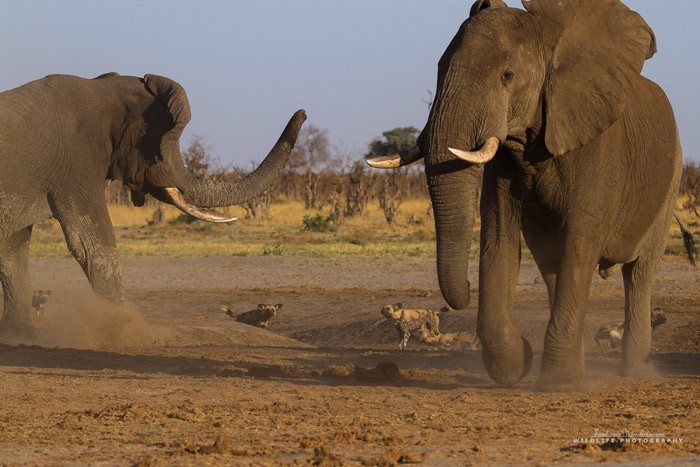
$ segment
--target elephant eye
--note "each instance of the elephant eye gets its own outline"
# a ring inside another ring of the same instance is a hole
[[[502,80],[504,83],[508,83],[513,80],[515,76],[515,72],[511,70],[505,70],[502,75]]]

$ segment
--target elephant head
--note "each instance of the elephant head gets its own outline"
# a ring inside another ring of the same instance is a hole
[[[276,144],[258,168],[251,174],[238,181],[228,182],[195,178],[185,167],[181,156],[179,139],[191,116],[188,100],[183,88],[173,80],[160,76],[148,75],[137,81],[128,77],[121,77],[115,73],[109,73],[95,78],[104,81],[114,81],[118,89],[129,90],[121,96],[129,113],[117,126],[113,133],[113,148],[108,178],[122,180],[132,191],[132,199],[135,205],[143,205],[144,194],[149,194],[162,201],[174,205],[183,211],[197,218],[212,222],[227,222],[235,219],[215,212],[206,208],[240,204],[260,194],[272,184],[287,161],[306,116],[303,110],[297,111],[290,120]]]
[[[523,144],[544,143],[548,157],[562,155],[591,141],[618,119],[624,110],[628,93],[645,60],[655,53],[655,36],[642,18],[617,0],[523,0],[525,10],[510,8],[501,0],[479,0],[472,6],[469,18],[462,24],[439,61],[435,99],[427,122],[418,140],[417,148],[402,154],[367,160],[371,166],[382,168],[400,167],[423,158],[435,216],[438,274],[442,295],[453,308],[462,309],[469,305],[468,256],[480,185],[480,166],[496,158],[508,157],[507,145],[514,141]]]

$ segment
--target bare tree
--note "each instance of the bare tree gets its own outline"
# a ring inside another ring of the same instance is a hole
[[[182,156],[185,167],[189,169],[195,177],[204,177],[211,174],[210,172],[218,162],[211,154],[211,147],[207,144],[202,136],[195,135],[191,137],[189,146],[182,152]]]
[[[333,161],[331,149],[326,130],[310,124],[302,128],[289,160],[288,167],[289,172],[303,174],[304,184],[302,198],[307,209],[318,209],[322,206],[321,194],[323,174],[330,171]]]
[[[684,166],[680,189],[680,194],[687,196],[688,199],[684,207],[694,212],[696,216],[700,217],[698,210],[700,206],[700,166],[694,162],[687,162]]]
[[[343,222],[347,209],[347,199],[346,195],[347,185],[347,180],[344,174],[339,175],[334,175],[332,178],[332,187],[329,191],[329,196],[330,211],[334,218],[334,222],[338,225]]]
[[[356,161],[351,170],[347,175],[346,206],[345,213],[349,218],[358,215],[363,215],[369,201],[372,190],[372,180],[368,175],[363,161]]]
[[[380,207],[383,211],[386,220],[389,225],[391,225],[395,222],[399,208],[402,202],[402,191],[397,182],[397,171],[385,176],[379,193],[378,199]]]
[[[245,211],[245,217],[255,219],[266,219],[269,217],[269,213],[271,201],[271,196],[269,190],[265,190],[262,194],[252,199],[247,201],[242,205]]]

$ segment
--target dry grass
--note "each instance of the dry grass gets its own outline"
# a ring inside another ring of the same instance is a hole
[[[434,225],[428,214],[429,200],[406,200],[401,208],[397,225],[388,226],[378,206],[371,206],[365,216],[345,219],[338,225],[332,224],[329,232],[312,232],[304,229],[303,219],[305,215],[314,216],[320,211],[306,210],[301,203],[294,201],[276,203],[271,206],[269,218],[264,220],[246,219],[244,210],[237,206],[229,207],[228,212],[238,217],[239,221],[229,224],[211,224],[198,221],[187,223],[176,208],[165,206],[165,221],[157,225],[147,225],[153,215],[154,207],[137,208],[122,206],[109,206],[120,254],[124,256],[208,256],[231,255],[251,256],[258,255],[385,255],[429,256],[434,254]],[[30,250],[33,257],[58,257],[69,256],[60,228],[55,220],[39,223],[35,228]],[[320,212],[325,217],[329,211],[325,209]]]
[[[317,211],[306,210],[300,202],[294,201],[279,202],[271,206],[269,218],[265,220],[245,219],[245,211],[236,205],[228,210],[240,219],[232,224],[211,224],[198,221],[187,223],[183,221],[180,211],[170,206],[165,206],[165,221],[158,225],[148,225],[148,220],[152,218],[154,207],[137,208],[122,206],[110,206],[110,212],[120,253],[124,256],[205,256],[312,255],[324,256],[343,255],[391,255],[433,257],[435,253],[435,233],[432,218],[428,215],[429,199],[411,199],[402,203],[395,226],[388,226],[379,207],[373,202],[363,217],[347,218],[328,232],[312,232],[304,229],[303,217],[316,215]],[[61,229],[54,219],[36,225],[30,250],[33,257],[69,257]],[[681,256],[685,255],[680,231],[676,222],[672,222],[667,254]],[[690,211],[681,209],[683,200],[679,200],[678,213],[698,236],[698,219]],[[478,252],[478,219],[471,253]],[[326,209],[321,211],[322,216],[329,214]]]

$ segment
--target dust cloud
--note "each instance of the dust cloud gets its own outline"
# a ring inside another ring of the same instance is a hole
[[[60,294],[54,294],[44,310],[39,313],[32,311],[31,328],[4,332],[0,336],[0,342],[9,345],[36,345],[44,347],[54,347],[84,349],[107,349],[135,347],[148,347],[162,345],[171,338],[172,330],[152,325],[134,305],[128,303],[116,305],[104,301],[88,291],[67,291]]]

